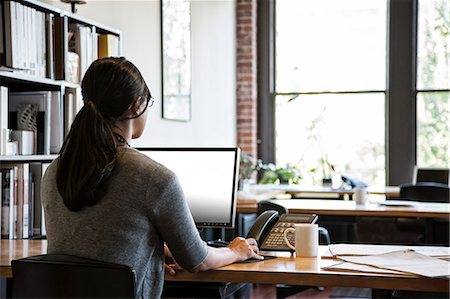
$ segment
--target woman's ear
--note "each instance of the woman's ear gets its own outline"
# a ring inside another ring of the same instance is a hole
[[[145,108],[143,104],[143,100],[142,97],[139,97],[132,103],[129,110],[131,115],[129,116],[131,117],[135,117],[141,114]]]

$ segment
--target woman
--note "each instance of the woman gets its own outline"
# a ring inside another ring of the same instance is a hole
[[[250,258],[260,258],[255,239],[235,238],[227,248],[211,248],[201,239],[195,226],[176,176],[168,169],[128,146],[130,140],[141,136],[146,122],[147,108],[154,103],[150,92],[142,76],[136,67],[124,58],[107,58],[95,61],[88,69],[82,81],[82,93],[85,104],[77,115],[65,140],[59,156],[48,168],[43,179],[42,198],[45,214],[49,253],[68,254],[127,265],[136,269],[137,297],[156,298],[161,296],[164,277],[164,252],[171,253],[163,247],[165,242],[168,246],[175,260],[181,267],[194,272],[203,271]]]

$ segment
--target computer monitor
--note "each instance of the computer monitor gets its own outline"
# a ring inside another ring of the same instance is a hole
[[[213,227],[230,228],[234,227],[235,216],[236,212],[236,201],[240,155],[238,148],[136,148],[142,153],[165,166],[176,174],[178,178],[185,195],[185,197],[197,227]]]
[[[414,184],[424,182],[430,182],[441,183],[446,185],[450,185],[450,169],[448,168],[423,168],[415,166],[414,171],[413,178],[413,182]]]

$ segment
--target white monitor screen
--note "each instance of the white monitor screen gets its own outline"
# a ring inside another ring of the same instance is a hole
[[[176,174],[183,190],[189,207],[195,222],[198,227],[234,227],[239,165],[239,148],[138,148],[139,151],[168,168]]]

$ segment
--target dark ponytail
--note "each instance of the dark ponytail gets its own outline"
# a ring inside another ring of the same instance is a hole
[[[137,99],[150,97],[150,93],[141,74],[135,66],[124,58],[106,58],[94,61],[87,71],[82,82],[82,90],[84,105],[75,118],[70,130],[63,144],[58,161],[56,180],[58,190],[69,210],[78,211],[87,206],[96,205],[106,192],[106,182],[115,165],[117,157],[117,142],[112,129],[117,121],[129,118],[136,117],[135,112],[130,110]]]

